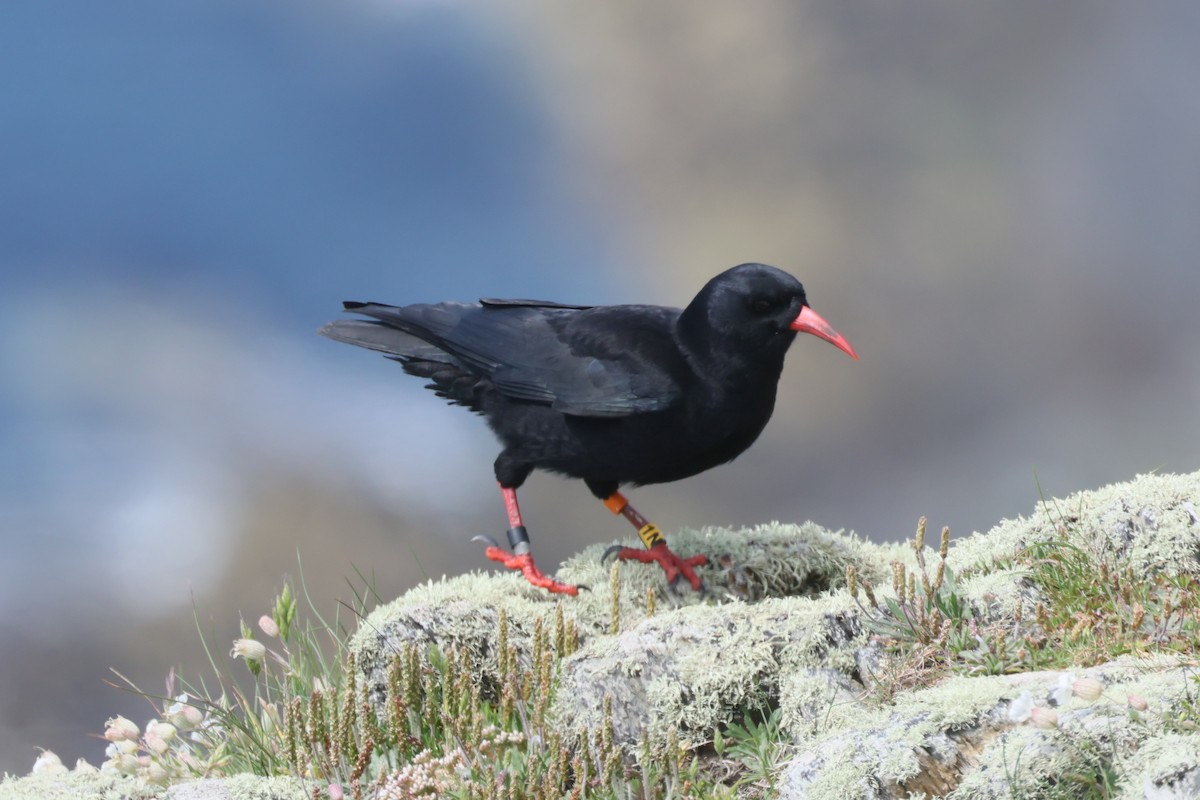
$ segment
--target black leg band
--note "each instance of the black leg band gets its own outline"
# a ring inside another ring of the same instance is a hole
[[[507,532],[507,538],[512,552],[516,555],[524,555],[531,551],[530,541],[525,527],[523,525],[509,528]]]

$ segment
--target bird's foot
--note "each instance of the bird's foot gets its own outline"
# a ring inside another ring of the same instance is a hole
[[[661,541],[648,549],[641,549],[615,545],[607,549],[602,557],[602,561],[607,560],[611,555],[622,561],[634,560],[644,563],[658,563],[664,571],[669,585],[674,589],[681,578],[686,579],[693,589],[704,595],[705,590],[701,580],[693,568],[707,564],[708,560],[704,554],[688,557],[681,557],[669,549],[665,543]]]
[[[515,554],[502,549],[491,537],[477,536],[472,541],[481,541],[488,545],[485,551],[486,557],[501,564],[508,569],[519,570],[530,584],[554,593],[576,596],[580,588],[586,588],[563,583],[545,575],[535,564],[532,554],[528,553],[520,554]]]

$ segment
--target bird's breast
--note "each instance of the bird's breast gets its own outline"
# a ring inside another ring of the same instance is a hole
[[[733,460],[753,444],[769,421],[774,406],[774,392],[754,396],[728,397],[721,402],[709,404],[696,404],[675,415],[664,415],[656,420],[649,420],[628,444],[626,452],[634,457],[624,467],[629,480],[636,483],[656,483],[673,481],[692,476]]]

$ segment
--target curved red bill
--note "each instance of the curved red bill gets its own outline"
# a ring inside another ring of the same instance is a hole
[[[808,306],[804,306],[798,316],[788,326],[793,330],[814,335],[829,342],[849,355],[857,361],[858,357],[853,348],[845,338],[839,333],[825,320]]]

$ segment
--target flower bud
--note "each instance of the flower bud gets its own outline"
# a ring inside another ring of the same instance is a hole
[[[189,696],[186,692],[176,696],[175,701],[165,710],[164,718],[174,725],[178,730],[188,730],[198,725],[203,718],[203,714],[200,710],[189,704]]]
[[[105,738],[111,742],[115,742],[125,740],[135,740],[140,736],[140,731],[137,725],[131,721],[121,716],[117,716],[110,719],[106,722]]]
[[[152,761],[146,769],[145,779],[150,783],[161,786],[166,786],[170,779],[170,774],[164,766],[156,761]]]
[[[1104,684],[1099,680],[1087,678],[1084,678],[1073,681],[1072,686],[1072,693],[1076,696],[1087,702],[1093,702],[1099,698],[1105,689]]]
[[[275,638],[279,636],[279,627],[271,616],[267,615],[262,615],[258,621],[258,625],[261,631],[266,635],[270,637]]]
[[[128,755],[136,754],[139,748],[137,740],[124,739],[111,743],[106,747],[105,754],[111,759],[115,759],[122,755],[130,754]]]
[[[1127,700],[1130,707],[1137,711],[1145,711],[1148,707],[1148,703],[1146,699],[1138,695],[1129,694]]]
[[[205,719],[205,713],[199,708],[195,706],[186,706],[183,711],[183,717],[188,724],[193,727],[198,727],[204,723]]]
[[[32,769],[32,773],[44,773],[53,774],[64,773],[68,771],[66,767],[62,764],[61,759],[53,752],[49,750],[43,750],[38,756]]]
[[[1034,706],[1030,712],[1030,723],[1036,727],[1044,729],[1051,729],[1058,727],[1058,713],[1050,708]]]
[[[139,767],[138,759],[135,755],[128,753],[122,753],[112,760],[117,771],[125,775],[135,775]]]
[[[176,737],[177,731],[176,726],[168,722],[158,721],[152,721],[146,725],[146,736],[155,736],[165,742],[170,742]]]

